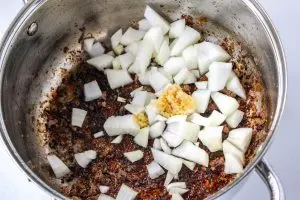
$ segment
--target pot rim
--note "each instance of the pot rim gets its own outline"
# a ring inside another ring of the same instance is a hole
[[[257,164],[263,157],[274,138],[274,133],[282,116],[286,100],[287,92],[287,66],[283,47],[278,34],[270,18],[257,0],[242,0],[245,5],[249,7],[252,12],[260,21],[272,44],[273,52],[276,58],[276,66],[278,78],[278,93],[277,106],[267,138],[259,153],[255,158],[248,166],[240,177],[238,177],[231,183],[207,198],[210,199],[214,199],[224,194],[229,191],[238,184],[254,169]],[[0,50],[0,85],[3,85],[4,66],[6,55],[9,51],[10,45],[14,40],[15,35],[18,33],[24,22],[33,12],[45,2],[45,0],[34,0],[23,7],[10,25],[2,39]],[[21,157],[13,145],[9,137],[9,135],[6,129],[2,113],[1,111],[0,118],[0,123],[1,139],[5,145],[7,151],[17,165],[26,175],[32,181],[40,188],[47,193],[58,198],[64,199],[67,198],[51,187],[31,170],[26,163]],[[1,99],[2,89],[0,86],[0,99]],[[0,109],[2,112],[2,104],[0,104]]]

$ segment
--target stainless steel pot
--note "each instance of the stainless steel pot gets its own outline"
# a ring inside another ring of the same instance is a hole
[[[50,88],[56,86],[61,81],[60,70],[61,66],[68,68],[72,67],[72,60],[68,59],[62,50],[64,46],[74,49],[79,49],[80,45],[77,40],[81,36],[77,28],[84,25],[87,30],[103,40],[119,27],[127,27],[130,21],[141,18],[146,4],[149,4],[163,13],[170,20],[178,18],[181,14],[204,15],[226,29],[234,32],[239,40],[243,41],[243,45],[248,47],[250,52],[257,57],[258,65],[263,76],[269,102],[270,117],[270,130],[265,141],[258,151],[256,156],[248,166],[243,174],[234,182],[210,197],[212,199],[219,197],[230,198],[242,184],[249,173],[255,168],[269,188],[272,199],[284,199],[283,190],[279,181],[267,162],[262,158],[270,144],[282,113],[285,101],[287,84],[286,64],[282,47],[274,27],[265,12],[255,0],[159,0],[113,0],[35,0],[25,5],[19,13],[4,36],[0,51],[0,64],[1,134],[2,139],[12,157],[29,178],[52,196],[58,198],[66,198],[46,183],[42,168],[31,169],[33,165],[42,166],[45,161],[44,151],[39,144],[39,138],[28,114],[28,109],[33,109],[38,116],[38,105]],[[215,28],[216,33],[225,34],[224,29]]]

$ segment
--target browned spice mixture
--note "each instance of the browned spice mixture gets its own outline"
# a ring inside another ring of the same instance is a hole
[[[158,178],[153,180],[149,178],[146,166],[153,160],[150,148],[154,142],[151,138],[146,149],[135,144],[132,136],[125,135],[123,141],[119,144],[111,144],[113,137],[106,136],[94,139],[93,134],[103,130],[103,125],[108,116],[128,114],[124,107],[131,99],[129,95],[131,91],[141,86],[135,76],[133,84],[114,90],[110,90],[105,74],[84,63],[63,79],[62,83],[53,94],[48,106],[42,111],[42,117],[46,119],[46,142],[53,152],[67,164],[73,173],[62,181],[69,184],[60,188],[62,193],[74,199],[97,199],[100,192],[98,186],[107,184],[110,188],[107,194],[116,197],[122,182],[139,192],[137,199],[172,199],[163,185],[166,177],[166,173]],[[257,147],[265,140],[268,125],[266,119],[266,109],[261,78],[258,72],[249,71],[247,57],[243,56],[234,57],[233,53],[236,45],[231,39],[225,38],[221,44],[233,57],[234,70],[240,79],[247,93],[247,102],[225,89],[222,92],[235,98],[239,101],[240,105],[239,109],[246,113],[239,127],[253,127],[253,136],[249,149],[246,154],[246,166],[255,154]],[[207,151],[210,157],[209,168],[198,165],[191,171],[183,165],[178,181],[186,182],[189,191],[183,195],[184,199],[202,199],[219,190],[231,182],[235,176],[224,174],[224,158],[222,152],[210,153],[206,147],[200,143],[200,147]],[[89,102],[84,102],[83,85],[93,80],[97,81],[103,93],[102,98]],[[74,154],[91,149],[97,151],[97,159],[93,160],[85,170],[75,163]],[[85,109],[88,113],[82,128],[71,126],[71,115],[73,107]],[[123,153],[139,149],[144,152],[144,157],[139,161],[132,163],[124,157]],[[182,85],[183,90],[190,95],[196,89],[194,85]],[[211,101],[204,116],[209,116],[212,111],[218,108]],[[227,139],[227,135],[231,128],[224,122],[223,139]],[[129,101],[125,103],[117,102],[117,96],[125,98]],[[190,25],[191,17],[185,16]],[[204,75],[198,80],[207,80]],[[152,91],[151,87],[146,87],[147,91]],[[207,22],[201,18],[201,23]],[[48,171],[54,176],[50,169]]]

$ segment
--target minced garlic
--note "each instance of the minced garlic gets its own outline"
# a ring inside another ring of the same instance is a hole
[[[134,118],[139,125],[141,129],[142,128],[149,126],[149,123],[148,118],[145,112],[142,112],[134,116]]]
[[[171,85],[163,92],[157,101],[156,105],[160,114],[166,117],[170,117],[176,115],[183,115],[188,114],[194,111],[196,106],[194,101],[192,97],[183,91],[179,85]]]

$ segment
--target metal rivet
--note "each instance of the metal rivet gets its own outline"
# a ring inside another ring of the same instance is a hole
[[[38,28],[38,26],[36,22],[34,22],[28,27],[27,32],[27,34],[30,36],[32,36],[37,32]]]

